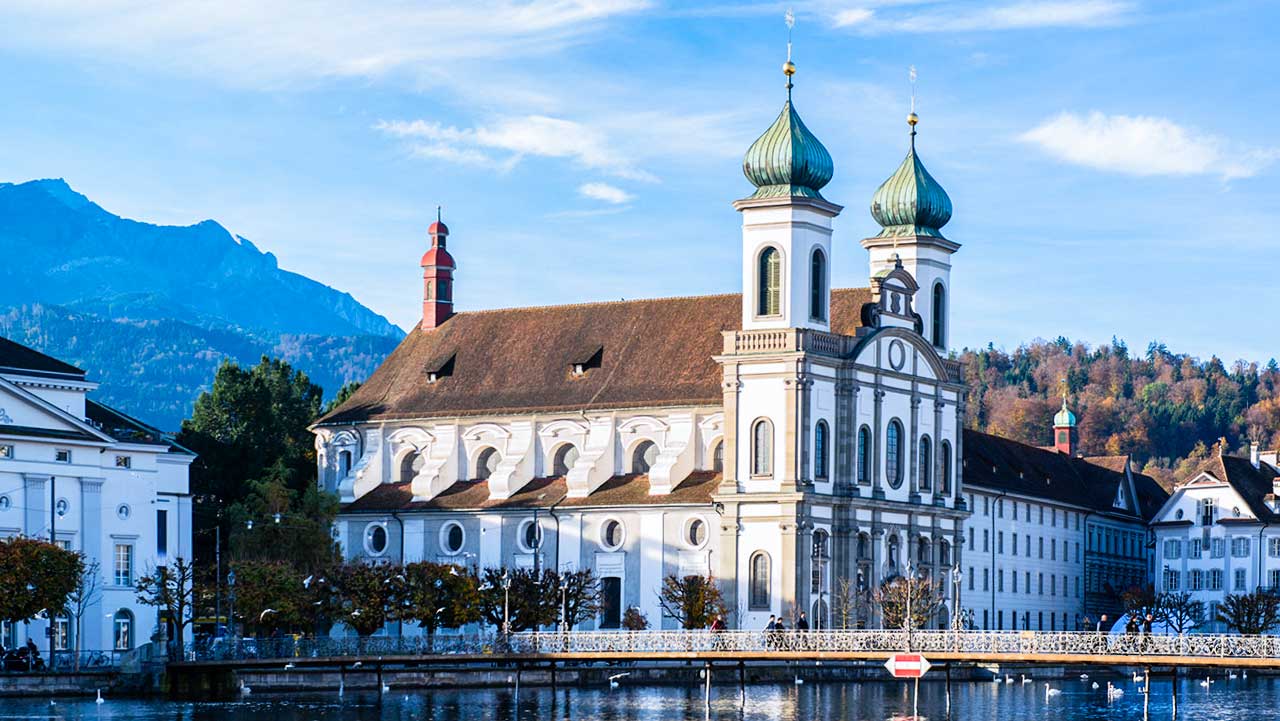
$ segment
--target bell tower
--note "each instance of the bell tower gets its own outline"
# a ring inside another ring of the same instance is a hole
[[[1078,445],[1078,434],[1076,417],[1074,413],[1068,409],[1066,392],[1064,390],[1060,412],[1056,413],[1053,420],[1054,448],[1058,451],[1069,456],[1074,456]]]
[[[421,325],[422,330],[429,331],[443,324],[453,313],[453,275],[456,265],[446,248],[446,244],[449,230],[441,220],[439,207],[437,221],[430,225],[428,231],[431,241],[431,247],[422,257],[420,264],[423,270],[423,311]]]

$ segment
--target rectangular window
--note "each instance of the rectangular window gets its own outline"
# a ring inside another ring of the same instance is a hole
[[[1012,592],[1016,594],[1018,590],[1017,575],[1016,571],[1011,572],[1011,576]],[[1015,616],[1016,619],[1016,613]]]
[[[1174,539],[1167,539],[1164,544],[1164,559],[1178,559],[1181,555],[1181,541]]]
[[[1165,569],[1164,574],[1164,590],[1171,592],[1179,590],[1180,573],[1176,570],[1170,569]]]
[[[126,469],[131,468],[131,456],[117,455],[115,458],[115,467]]]
[[[1238,537],[1232,539],[1232,556],[1238,558],[1245,558],[1249,557],[1251,543],[1249,537]]]
[[[971,565],[968,569],[968,589],[971,591],[975,590],[975,576],[974,569]]]
[[[1280,589],[1280,569],[1273,569],[1268,572],[1269,588],[1273,590]]]
[[[1201,520],[1201,525],[1206,526],[1211,526],[1214,522],[1216,514],[1215,502],[1213,498],[1207,498],[1200,502]]]
[[[163,564],[167,557],[167,510],[156,510],[156,524],[157,554],[159,561]]]
[[[71,449],[55,449],[55,462],[62,463],[71,463]]]
[[[1024,592],[1029,595],[1032,591],[1032,587],[1030,573],[1029,571],[1024,573]]]
[[[1044,559],[1044,538],[1042,537],[1038,539],[1038,554],[1039,558]]]
[[[1212,538],[1210,544],[1211,558],[1222,558],[1225,554],[1225,540],[1222,538]]]
[[[1018,537],[1016,533],[1011,533],[1011,555],[1016,556],[1017,554],[1018,543],[1017,540]]]
[[[1004,531],[997,531],[997,553],[1002,554],[1004,553]]]
[[[1273,537],[1268,539],[1268,555],[1273,558],[1280,558],[1280,537]]]
[[[1189,591],[1199,591],[1203,589],[1203,571],[1196,569],[1189,572]]]
[[[0,447],[0,460],[6,460],[14,458],[14,446],[11,444],[2,444]]]
[[[1057,515],[1056,508],[1051,508],[1051,526],[1056,528]]]
[[[984,568],[983,577],[983,591],[986,592],[990,590],[989,580],[990,574],[990,569]]]
[[[1076,541],[1075,544],[1075,562],[1080,564],[1081,560],[1081,547],[1080,542]]]
[[[115,586],[133,586],[133,546],[129,544],[118,544],[114,548],[114,571],[113,578]]]
[[[69,649],[70,635],[70,623],[68,618],[64,617],[59,617],[54,620],[53,633],[54,649],[58,651],[65,651]]]
[[[1004,591],[1004,576],[1003,569],[997,569],[997,591],[1003,593]]]
[[[1057,596],[1057,590],[1056,575],[1050,574],[1050,596]]]
[[[983,553],[989,552],[990,548],[990,534],[988,529],[984,529],[983,534]]]
[[[989,515],[989,503],[990,499],[984,495],[983,510],[983,515],[985,516]]]
[[[1245,591],[1246,585],[1246,573],[1245,569],[1239,568],[1234,570],[1233,575],[1233,590],[1237,592]]]
[[[1202,539],[1191,539],[1188,543],[1188,558],[1200,558],[1202,555]]]
[[[1051,560],[1057,560],[1057,553],[1056,551],[1057,547],[1056,543],[1056,539],[1051,538],[1050,542]]]
[[[968,530],[968,544],[970,551],[975,551],[975,532],[972,526]]]
[[[1221,569],[1213,569],[1209,571],[1208,582],[1208,590],[1213,591],[1221,591],[1223,587],[1223,573]]]
[[[1039,595],[1044,596],[1044,574],[1040,573],[1038,576],[1038,591]]]

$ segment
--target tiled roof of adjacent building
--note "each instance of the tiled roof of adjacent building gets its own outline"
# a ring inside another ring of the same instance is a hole
[[[86,371],[6,338],[0,337],[0,372],[8,372],[15,371],[39,374],[51,374],[76,376],[83,380]]]
[[[722,369],[712,358],[723,350],[722,331],[741,329],[741,294],[725,294],[458,313],[433,330],[414,329],[366,382],[344,404],[317,422],[321,424],[459,415],[498,414],[610,408],[722,404]],[[861,306],[870,300],[869,289],[837,289],[832,292],[832,332],[853,335],[859,325]],[[572,365],[586,363],[586,373],[574,375]]]
[[[1097,512],[1125,515],[1136,515],[1113,506],[1119,484],[1124,480],[1128,459],[1124,456],[1080,458],[967,429],[964,433],[963,485],[1041,498],[1091,509]],[[1168,496],[1153,479],[1142,474],[1132,473],[1137,498],[1137,514],[1149,521]]]
[[[1198,467],[1188,478],[1193,479],[1203,473],[1207,473],[1217,479],[1230,485],[1243,499],[1251,511],[1259,520],[1269,523],[1280,521],[1280,515],[1272,510],[1266,503],[1266,497],[1273,493],[1273,482],[1280,473],[1277,469],[1264,462],[1255,469],[1249,459],[1233,456],[1215,454]]]
[[[384,512],[395,511],[520,510],[556,506],[564,508],[651,505],[709,505],[721,479],[720,472],[696,471],[668,493],[651,496],[648,475],[624,475],[612,477],[586,498],[567,498],[567,481],[562,477],[533,479],[506,500],[491,499],[488,481],[459,481],[429,501],[414,501],[409,482],[381,484],[351,503],[343,506],[343,512]]]

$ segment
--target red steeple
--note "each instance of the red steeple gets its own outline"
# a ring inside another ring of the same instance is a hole
[[[452,274],[457,266],[445,247],[449,229],[440,219],[440,211],[438,207],[438,219],[427,229],[431,239],[431,247],[422,257],[421,264],[424,279],[422,329],[431,330],[442,324],[453,314],[452,305]]]

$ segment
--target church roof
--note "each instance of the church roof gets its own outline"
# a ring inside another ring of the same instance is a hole
[[[820,191],[833,177],[834,169],[832,157],[824,146],[806,127],[788,98],[775,122],[751,145],[743,159],[743,171],[747,178],[757,189],[750,198],[796,197],[822,198]]]
[[[458,313],[433,330],[415,327],[375,372],[344,404],[317,421],[321,424],[447,416],[688,405],[718,405],[723,402],[722,369],[712,358],[723,351],[722,331],[741,330],[741,294],[726,294],[494,310]],[[853,335],[859,327],[861,306],[870,300],[868,288],[832,290],[832,332]],[[574,374],[572,366],[597,356],[583,374]]]
[[[952,205],[949,197],[938,182],[931,176],[917,155],[915,145],[915,130],[913,124],[911,134],[911,144],[909,152],[895,172],[879,187],[873,196],[871,207],[872,217],[883,227],[879,237],[892,237],[916,235],[942,237],[940,229],[948,222],[952,214]]]
[[[1124,457],[1108,457],[1104,460],[1080,458],[972,430],[964,429],[963,484],[989,490],[1043,498],[1048,500],[1091,509],[1096,512],[1131,516],[1149,521],[1168,496],[1154,479],[1141,474],[1132,474],[1137,498],[1137,513],[1113,507],[1119,485],[1126,479]]]

